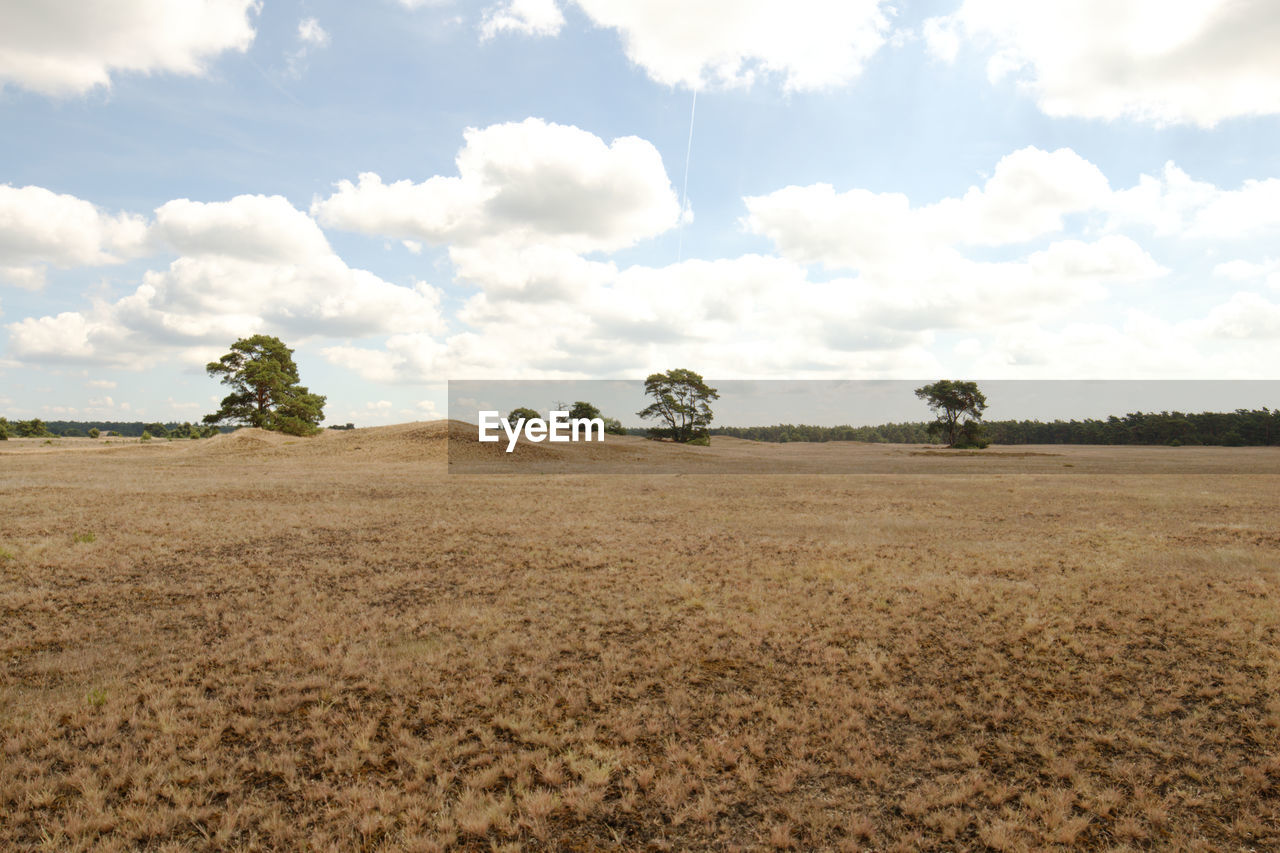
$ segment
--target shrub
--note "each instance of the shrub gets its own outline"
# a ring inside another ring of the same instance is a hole
[[[990,440],[987,436],[983,425],[979,422],[971,420],[963,423],[960,428],[956,442],[951,447],[958,449],[986,449],[990,444]]]
[[[152,441],[152,436],[149,431],[144,430],[141,435],[140,440],[143,441]]]
[[[710,445],[710,435],[704,434],[696,437],[687,442],[687,445],[705,447]]]
[[[100,430],[97,428],[91,428],[88,432],[89,438],[95,439],[99,438],[100,434]]]

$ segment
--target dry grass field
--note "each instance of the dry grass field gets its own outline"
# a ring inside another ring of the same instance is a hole
[[[9,441],[0,445],[0,849],[296,850],[1280,850],[1280,450],[1043,448],[958,458],[887,446],[774,447],[718,440],[699,459],[705,475],[462,475],[446,471],[447,424],[436,422],[295,439],[247,431],[202,442]],[[627,439],[616,443],[617,460],[652,465],[684,449]],[[879,473],[829,475],[858,454]]]

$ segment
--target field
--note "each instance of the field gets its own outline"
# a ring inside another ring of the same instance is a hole
[[[678,452],[699,452],[697,474],[448,474],[450,428],[442,422],[292,438],[247,431],[195,443],[9,440],[0,450],[0,849],[634,850],[1040,850],[1263,850],[1280,848],[1280,449],[992,448],[987,455],[951,457],[911,447],[840,445],[788,448],[722,440],[700,450],[622,439],[593,453],[617,453],[618,469],[655,467]],[[454,429],[455,449],[483,469],[487,457]]]

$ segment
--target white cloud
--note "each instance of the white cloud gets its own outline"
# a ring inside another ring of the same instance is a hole
[[[313,51],[327,47],[331,40],[329,33],[322,27],[316,18],[310,17],[300,20],[297,30],[297,38],[298,46],[286,55],[287,71],[290,77],[300,78],[306,69],[309,57]]]
[[[1260,339],[1272,341],[1280,339],[1280,305],[1252,292],[1237,292],[1226,302],[1212,308],[1205,317],[1203,324],[1206,333],[1215,337],[1230,339]],[[1274,366],[1273,358],[1270,367]]]
[[[749,214],[745,223],[750,230],[770,238],[784,254],[807,263],[820,262],[829,266],[863,269],[907,256],[919,256],[952,244],[995,246],[1022,243],[1063,229],[1065,216],[1093,209],[1106,202],[1111,189],[1099,169],[1067,148],[1048,153],[1030,146],[1003,157],[983,187],[971,187],[963,196],[913,208],[906,195],[855,189],[839,194],[828,184],[788,187],[769,194],[745,199]]]
[[[1214,276],[1236,281],[1264,281],[1271,287],[1280,289],[1280,259],[1269,258],[1259,263],[1243,260],[1235,260],[1216,264],[1212,272]]]
[[[333,196],[313,203],[312,212],[324,226],[441,244],[447,242],[470,247],[555,247],[577,252],[617,250],[674,226],[680,208],[656,147],[637,137],[620,137],[609,144],[583,129],[531,119],[465,131],[465,145],[457,156],[458,177],[436,176],[416,185],[407,179],[387,184],[375,173],[362,173],[356,184],[343,180]]]
[[[1158,235],[1211,240],[1232,240],[1280,234],[1280,179],[1247,180],[1237,189],[1222,189],[1209,182],[1195,180],[1172,162],[1167,162],[1160,176],[1142,175],[1135,187],[1115,193],[1107,203],[1112,226],[1143,225],[1151,227]]]
[[[619,269],[615,261],[585,259],[570,246],[522,245],[496,253],[488,241],[449,247],[459,273],[482,288],[455,315],[467,330],[448,336],[405,334],[390,337],[383,348],[346,346],[326,348],[324,356],[375,382],[422,382],[461,372],[477,377],[620,375],[685,360],[724,375],[903,375],[907,369],[936,371],[939,365],[928,349],[937,330],[991,330],[1044,322],[1066,311],[1104,300],[1113,286],[1156,280],[1169,272],[1130,236],[1106,232],[1083,239],[1063,233],[1080,230],[1076,217],[1104,217],[1114,193],[1098,168],[1067,149],[1051,152],[1027,148],[1001,159],[986,182],[959,196],[915,207],[905,195],[855,189],[840,194],[829,186],[793,187],[746,200],[748,229],[771,238],[780,253]],[[818,263],[848,276],[815,282],[806,267]],[[989,260],[971,253],[989,254],[999,247],[1004,258]]]
[[[480,27],[482,39],[487,40],[502,32],[514,32],[532,36],[556,36],[566,21],[555,0],[509,0],[507,2],[487,10],[484,14]]]
[[[116,381],[104,380],[87,380],[86,385],[90,387],[106,389],[115,389],[117,385]]]
[[[327,46],[330,41],[330,36],[313,16],[300,20],[298,27],[298,39],[302,43],[319,47]]]
[[[1280,55],[1280,19],[1271,0],[1194,0],[1172,3],[1159,0],[1044,0],[1030,4],[1021,0],[966,0],[954,14],[928,20],[923,31],[932,54],[949,62],[956,57],[962,41],[969,40],[989,52],[987,71],[993,82],[1012,75],[1048,115],[1112,119],[1124,117],[1157,124],[1188,123],[1210,127],[1227,118],[1280,113]]]
[[[143,251],[147,238],[147,225],[141,217],[125,214],[109,215],[87,201],[36,186],[16,187],[0,184],[0,279],[33,290],[43,285],[45,264],[63,268],[112,264]]]
[[[762,0],[574,0],[596,25],[618,30],[628,57],[660,84],[698,89],[712,87],[749,87],[760,77],[780,78],[785,89],[795,91],[822,89],[847,83],[859,76],[866,62],[881,48],[889,28],[889,7],[880,0],[793,0],[787,3]]]
[[[200,203],[182,199],[169,202],[156,211],[155,237],[175,248],[182,255],[164,271],[147,271],[140,286],[131,294],[113,303],[95,303],[90,310],[29,319],[9,325],[11,353],[27,360],[96,360],[128,362],[132,355],[158,346],[181,347],[222,346],[246,334],[272,330],[294,338],[318,335],[346,337],[443,328],[439,291],[421,282],[412,287],[395,286],[366,271],[349,268],[330,247],[314,221],[280,197],[239,196],[226,202]]]
[[[256,34],[251,18],[261,6],[257,0],[43,0],[36,2],[7,2],[0,13],[0,81],[48,95],[72,95],[110,84],[114,72],[203,74],[208,61],[224,51],[246,51]]]

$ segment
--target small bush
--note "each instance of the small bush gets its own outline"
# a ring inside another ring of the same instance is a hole
[[[1183,444],[1181,440],[1177,438],[1172,438],[1167,442],[1168,446],[1173,447],[1179,447]]]
[[[690,440],[686,445],[693,446],[700,446],[705,447],[710,445],[710,439],[709,435],[701,435]]]
[[[100,430],[97,428],[91,428],[88,432],[89,438],[95,439],[99,438],[100,434]]]
[[[152,436],[150,432],[144,430],[141,435],[140,440],[145,442],[146,441],[152,441]]]

